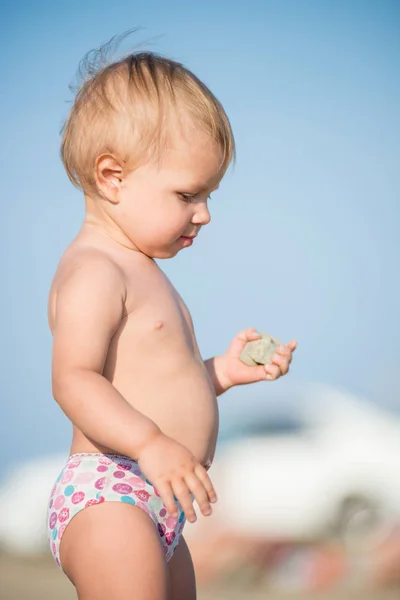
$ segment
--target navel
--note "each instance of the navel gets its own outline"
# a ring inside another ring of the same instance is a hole
[[[157,330],[161,330],[163,328],[164,324],[162,321],[157,321],[154,326],[155,329]]]

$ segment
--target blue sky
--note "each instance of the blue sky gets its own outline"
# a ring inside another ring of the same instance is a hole
[[[0,97],[3,231],[2,236],[2,281],[3,323],[0,450],[3,458],[0,470],[16,459],[68,449],[71,427],[51,397],[50,374],[51,342],[46,319],[47,293],[58,259],[79,228],[83,215],[83,198],[69,183],[59,159],[59,131],[73,97],[68,88],[83,55],[115,34],[140,25],[145,29],[131,39],[131,45],[151,39],[148,48],[182,61],[210,86],[229,114],[237,141],[237,164],[226,177],[211,203],[212,221],[190,249],[162,265],[190,307],[204,357],[224,351],[234,333],[247,326],[254,326],[285,339],[298,338],[299,346],[290,376],[291,384],[318,381],[342,387],[394,410],[400,399],[399,368],[400,245],[398,229],[400,222],[400,4],[395,1],[327,1],[321,0],[162,2],[139,3],[133,0],[70,2],[17,2],[0,7],[1,81]],[[289,384],[284,381],[239,390],[251,411],[251,398],[265,396],[266,405]],[[230,394],[221,399],[223,426],[229,422]]]

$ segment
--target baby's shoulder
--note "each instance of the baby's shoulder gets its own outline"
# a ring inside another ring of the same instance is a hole
[[[75,244],[72,244],[64,253],[60,260],[49,291],[48,304],[48,317],[51,330],[55,324],[56,308],[61,305],[70,306],[77,304],[82,309],[85,305],[102,302],[111,307],[114,303],[117,308],[124,303],[126,296],[126,286],[123,272],[117,262],[107,253],[97,249]]]
[[[116,259],[108,252],[104,250],[84,244],[72,243],[66,250],[60,259],[52,284],[50,293],[57,294],[64,290],[69,289],[85,288],[100,289],[104,286],[114,286],[115,292],[119,289],[121,293],[126,286],[126,279],[124,270]]]
[[[108,252],[102,249],[81,244],[72,245],[66,251],[61,259],[58,267],[58,271],[65,276],[71,275],[77,272],[82,272],[86,275],[91,274],[94,276],[108,276],[114,274],[122,276],[124,271],[119,262]]]

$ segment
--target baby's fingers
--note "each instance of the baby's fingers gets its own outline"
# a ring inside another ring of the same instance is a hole
[[[291,360],[292,359],[287,356],[285,356],[281,354],[274,354],[272,358],[272,364],[278,366],[280,371],[281,375],[285,375],[288,372]]]
[[[208,494],[203,485],[196,475],[190,473],[185,480],[197,503],[203,515],[207,516],[211,514],[212,510],[209,499]]]
[[[292,354],[296,347],[296,342],[290,342],[292,343],[286,345],[282,344],[278,345],[275,350],[275,355],[277,355],[282,356],[288,358],[290,362],[292,358]],[[294,344],[294,347],[291,347],[290,344]]]
[[[195,522],[197,518],[193,505],[193,501],[190,495],[189,487],[185,481],[181,479],[177,479],[173,481],[172,486],[174,493],[180,504],[184,512],[186,517],[189,522]]]
[[[217,495],[214,488],[210,478],[206,470],[203,466],[199,464],[195,469],[195,473],[198,478],[203,485],[206,492],[211,503],[217,502]]]
[[[156,487],[159,494],[164,504],[164,505],[170,516],[174,517],[178,517],[178,510],[174,496],[173,491],[169,482],[159,482]]]
[[[280,367],[275,364],[268,364],[264,367],[266,374],[266,378],[269,380],[275,380],[279,378],[282,374],[280,368]]]

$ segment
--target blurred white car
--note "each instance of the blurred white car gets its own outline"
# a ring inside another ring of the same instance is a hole
[[[281,540],[307,540],[324,536],[334,536],[349,544],[358,544],[365,548],[377,543],[400,521],[400,420],[385,412],[344,392],[325,386],[307,386],[299,405],[303,413],[296,426],[292,419],[288,432],[270,432],[270,422],[266,420],[264,434],[262,417],[250,426],[250,434],[226,446],[221,451],[211,474],[220,498],[218,512],[219,517],[227,527],[239,531]]]

